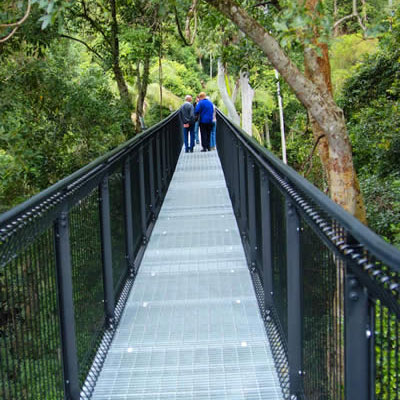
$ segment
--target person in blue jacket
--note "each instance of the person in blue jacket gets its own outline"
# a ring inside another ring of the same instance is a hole
[[[202,91],[199,95],[199,101],[195,109],[195,116],[198,116],[200,128],[202,147],[201,152],[210,151],[210,136],[213,124],[213,119],[214,105],[210,100],[206,98],[206,93]]]

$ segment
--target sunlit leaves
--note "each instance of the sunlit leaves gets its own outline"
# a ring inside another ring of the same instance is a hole
[[[320,0],[317,4],[314,11],[310,11],[306,7],[295,0],[286,0],[282,2],[282,10],[274,16],[273,28],[282,46],[287,49],[292,49],[299,45],[304,46],[314,46],[317,50],[315,39],[317,34],[319,43],[324,43],[328,41],[331,34],[332,20],[330,16],[326,14],[323,4]]]

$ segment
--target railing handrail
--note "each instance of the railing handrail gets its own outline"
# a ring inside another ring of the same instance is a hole
[[[64,190],[71,184],[84,177],[89,175],[94,171],[98,172],[103,167],[105,168],[112,161],[114,161],[129,151],[135,146],[139,146],[145,139],[155,131],[158,130],[168,123],[174,117],[178,111],[175,111],[163,120],[110,151],[94,160],[88,164],[35,195],[31,197],[27,200],[5,212],[0,214],[0,233],[5,226],[16,220],[22,215],[42,202],[46,199]]]
[[[258,143],[255,139],[247,134],[239,127],[218,110],[219,116],[231,127],[234,134],[262,165],[266,167],[266,160],[281,173],[286,176],[319,205],[330,214],[362,244],[366,246],[371,253],[395,271],[400,273],[400,250],[386,242],[381,237],[366,226],[340,206],[333,201],[307,180],[269,151]]]

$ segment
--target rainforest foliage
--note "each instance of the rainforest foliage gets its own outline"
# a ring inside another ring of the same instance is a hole
[[[261,51],[232,24],[204,2],[180,1],[103,0],[71,2],[60,0],[43,0],[21,1],[5,0],[0,9],[0,212],[7,210],[133,136],[145,126],[151,126],[180,106],[184,96],[204,90],[222,110],[226,111],[217,81],[218,59],[223,66],[226,89],[240,116],[243,102],[238,84],[241,73],[246,72],[249,86],[254,90],[252,125],[253,136],[277,155],[282,155],[275,72]],[[298,1],[282,0],[263,3],[248,1],[242,3],[275,34],[281,45],[300,69],[304,68],[303,45],[312,43],[312,33],[318,30],[319,40],[329,46],[334,97],[345,113],[355,164],[366,205],[369,226],[391,242],[400,245],[400,178],[398,168],[400,158],[399,117],[400,69],[400,15],[397,2],[378,0],[356,3],[342,0],[322,1],[317,4],[319,18],[313,18]],[[328,186],[315,145],[308,113],[282,79],[281,83],[288,163],[325,192]]]

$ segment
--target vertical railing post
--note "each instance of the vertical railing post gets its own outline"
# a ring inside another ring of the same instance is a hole
[[[242,237],[247,237],[247,210],[246,200],[245,177],[245,163],[244,165],[245,156],[243,148],[240,144],[239,147],[239,184],[240,206],[240,225],[241,233]]]
[[[288,198],[286,201],[286,234],[287,268],[287,289],[288,311],[288,348],[289,370],[290,393],[296,396],[300,396],[303,390],[302,344],[302,317],[302,278],[300,258],[300,222],[298,214],[292,202]]]
[[[162,128],[161,135],[161,147],[162,167],[162,182],[163,194],[166,189],[167,185],[167,168],[166,149],[166,141],[165,128]]]
[[[257,238],[256,215],[255,183],[255,165],[250,155],[247,155],[247,176],[248,210],[248,233],[250,253],[250,258],[251,268],[254,270],[256,266]]]
[[[61,344],[62,348],[63,373],[64,383],[64,398],[67,400],[79,400],[80,396],[80,391],[78,373],[78,364],[75,325],[72,276],[72,268],[69,231],[69,222],[67,205],[65,205],[60,215],[56,220],[54,225],[55,241],[56,267],[57,274],[58,300],[60,314]]]
[[[236,138],[234,139],[233,160],[234,178],[233,199],[233,203],[235,215],[238,219],[238,217],[240,213],[240,186],[239,165],[240,163],[239,158],[240,160],[239,146]]]
[[[234,154],[235,146],[234,139],[233,135],[230,135],[225,138],[225,143],[229,143],[229,148],[224,147],[224,151],[223,155],[224,159],[225,169],[227,172],[227,174],[229,182],[229,193],[231,197],[233,196],[234,181],[234,170],[232,167],[232,157]]]
[[[125,219],[125,235],[127,267],[131,278],[133,278],[135,274],[134,259],[134,239],[133,218],[132,193],[131,170],[131,160],[129,156],[125,161],[124,166],[124,197]]]
[[[273,303],[273,283],[272,260],[272,245],[271,222],[270,191],[268,174],[264,171],[260,175],[260,191],[261,213],[261,224],[262,246],[263,279],[264,287],[264,300],[266,313],[270,313],[269,312]]]
[[[166,165],[166,183],[168,186],[169,179],[170,181],[171,167],[171,150],[170,132],[167,128],[166,130],[165,135],[165,145]]]
[[[348,266],[346,269],[345,290],[345,391],[347,400],[356,399],[371,399],[370,394],[369,370],[370,366],[369,353],[369,338],[372,334],[367,334],[369,327],[370,329],[368,315],[369,311],[368,302],[368,295],[366,290],[349,270]]]
[[[149,163],[149,183],[148,183],[150,187],[150,202],[149,207],[151,214],[151,218],[154,222],[155,218],[155,185],[154,173],[153,152],[153,143],[151,139],[149,142],[148,148],[149,154],[148,161],[149,159],[148,165]]]
[[[109,185],[108,176],[107,174],[100,183],[99,191],[100,217],[101,239],[102,258],[103,268],[104,305],[107,328],[113,328],[115,307],[114,300],[113,278],[112,261],[111,227],[110,212]]]
[[[142,244],[147,244],[147,234],[146,236],[147,229],[146,206],[145,186],[144,167],[143,146],[140,146],[139,151],[139,180],[140,202],[140,208],[141,224]]]
[[[162,194],[162,176],[161,155],[160,150],[161,152],[160,145],[161,136],[159,131],[156,136],[156,154],[157,174],[157,197],[158,205],[161,206]]]

